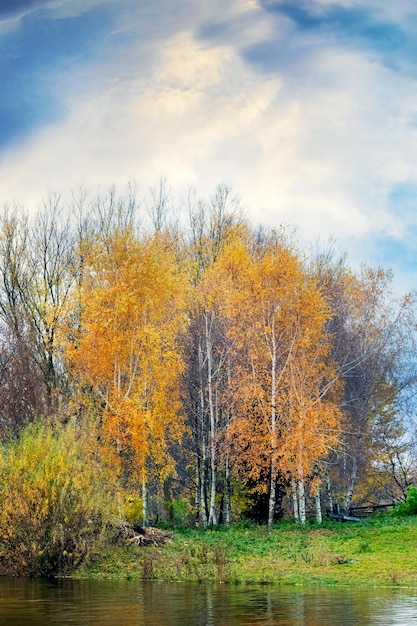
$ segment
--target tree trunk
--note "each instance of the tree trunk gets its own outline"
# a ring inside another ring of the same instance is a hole
[[[229,528],[231,523],[231,492],[230,469],[230,461],[229,454],[230,453],[226,452],[225,467],[225,523],[227,528]],[[230,417],[231,411],[229,407],[226,414],[226,441],[229,441],[229,437]],[[227,376],[228,388],[231,389],[231,378],[230,363],[228,362],[227,372]]]
[[[315,498],[316,518],[316,522],[321,525],[323,520],[322,515],[321,490],[320,485],[320,471],[319,467],[316,463],[314,467],[315,489]]]
[[[143,526],[146,527],[147,525],[147,516],[148,518],[147,503],[148,496],[147,489],[147,483],[145,478],[143,478],[142,481],[142,506]]]
[[[208,525],[217,525],[217,516],[215,504],[217,475],[216,458],[216,419],[213,394],[213,384],[212,377],[213,369],[212,346],[210,335],[209,323],[206,314],[205,319],[206,343],[207,373],[208,385],[208,397],[210,424],[210,471],[211,477],[209,515]]]
[[[230,457],[226,456],[225,477],[225,523],[227,528],[229,528],[231,523],[231,498],[230,475],[229,458]]]
[[[206,447],[203,432],[202,437],[202,455],[201,460],[200,483],[200,491],[201,513],[204,528],[207,528],[208,522],[208,518],[206,492],[206,481],[207,483],[206,474],[206,466],[207,462],[206,453]]]
[[[320,488],[317,486],[315,498],[316,510],[316,519],[317,523],[321,525],[323,520],[322,517],[321,499],[320,494]]]
[[[205,417],[204,379],[203,374],[204,365],[203,352],[200,342],[199,344],[199,360],[200,382],[200,414],[197,418],[199,421],[199,426],[197,430],[198,434],[197,453],[197,462],[199,466],[199,500],[201,512],[201,520],[204,528],[207,528],[207,512],[206,489],[206,468]]]
[[[269,530],[273,530],[276,499],[276,480],[277,474],[275,457],[277,444],[276,425],[276,356],[277,348],[275,338],[275,332],[274,319],[272,322],[271,357],[271,471],[270,488],[268,514],[268,526]]]
[[[299,516],[300,522],[304,525],[306,521],[306,505],[305,492],[304,479],[300,478],[298,482],[298,500]]]
[[[268,517],[268,529],[273,531],[276,500],[276,469],[273,460],[271,462],[271,468],[270,491],[269,498]]]
[[[325,487],[326,489],[327,507],[330,512],[334,511],[333,510],[333,502],[331,484],[329,468],[329,463],[325,462],[324,464],[325,474]]]
[[[200,523],[200,513],[201,503],[200,499],[201,491],[201,483],[200,462],[200,458],[197,450],[196,457],[196,462],[195,467],[196,471],[195,486],[195,527],[199,529]]]
[[[195,417],[194,429],[195,435],[195,494],[194,498],[195,504],[195,527],[200,528],[201,497],[201,466],[200,443],[200,417],[197,409]]]
[[[293,508],[294,518],[296,522],[300,521],[298,502],[297,489],[297,485],[295,480],[292,476],[291,483],[291,490],[292,494]]]
[[[354,489],[356,484],[357,472],[357,464],[356,457],[353,458],[352,470],[349,477],[349,481],[347,491],[345,496],[344,509],[345,514],[349,514],[351,507],[352,500]]]

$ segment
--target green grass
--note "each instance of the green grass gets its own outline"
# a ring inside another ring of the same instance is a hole
[[[122,578],[196,582],[253,583],[283,583],[300,584],[309,583],[362,585],[417,586],[417,517],[393,518],[393,517],[369,519],[359,523],[343,524],[328,521],[321,527],[308,524],[304,529],[289,522],[280,524],[271,533],[264,527],[234,527],[230,529],[222,528],[210,531],[182,530],[176,531],[172,542],[161,548],[127,547],[110,547],[76,572],[75,578]]]

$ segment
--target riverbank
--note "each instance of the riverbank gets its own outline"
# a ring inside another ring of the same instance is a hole
[[[302,584],[307,583],[391,586],[417,586],[417,517],[391,518],[366,519],[359,523],[326,522],[323,527],[311,526],[301,528],[291,523],[278,524],[272,533],[264,527],[237,527],[204,531],[176,530],[172,542],[160,548],[134,546],[110,546],[74,573],[74,578],[109,579],[117,578],[193,582],[221,582],[235,584],[266,583],[279,583]]]

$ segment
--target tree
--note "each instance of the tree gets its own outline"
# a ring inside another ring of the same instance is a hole
[[[62,216],[59,197],[50,196],[45,204],[42,212],[38,214],[31,229],[28,265],[30,274],[30,288],[21,294],[25,311],[34,330],[34,339],[40,366],[44,374],[49,403],[51,410],[56,407],[55,390],[59,391],[63,383],[62,345],[70,314],[70,295],[77,278],[75,259],[75,238],[69,218]]]
[[[187,324],[184,312],[187,284],[183,273],[176,264],[167,239],[158,232],[150,239],[137,240],[131,229],[116,229],[107,236],[105,242],[96,241],[86,265],[86,274],[82,291],[83,306],[80,329],[67,351],[73,370],[79,377],[82,384],[89,385],[101,400],[103,406],[102,423],[102,436],[108,443],[108,454],[112,454],[120,469],[120,480],[123,485],[141,483],[144,507],[144,524],[147,516],[147,488],[149,473],[154,473],[162,480],[175,471],[169,449],[169,441],[179,441],[184,429],[181,413],[179,381],[183,365],[180,338]]]
[[[75,281],[74,252],[74,242],[69,221],[61,217],[59,197],[49,197],[42,210],[31,223],[25,214],[16,210],[12,211],[5,207],[0,218],[0,265],[2,280],[0,292],[0,315],[3,326],[2,372],[5,388],[18,394],[20,402],[4,402],[2,407],[3,421],[8,423],[8,432],[14,432],[13,420],[24,424],[36,414],[52,414],[57,408],[62,398],[64,383],[61,354],[61,344],[69,313],[67,306],[70,292]],[[21,407],[16,411],[13,407]]]
[[[217,261],[225,245],[240,231],[244,231],[247,227],[243,220],[239,199],[224,185],[219,185],[208,203],[197,199],[193,190],[188,193],[187,204],[190,225],[188,247],[188,255],[192,269],[191,279],[194,292],[193,304],[189,313],[191,321],[188,338],[187,384],[188,394],[186,405],[191,432],[193,450],[195,461],[195,501],[196,523],[204,526],[216,524],[221,516],[230,524],[229,470],[219,454],[224,428],[228,418],[228,403],[226,398],[228,346],[225,331],[227,320],[224,315],[224,303],[226,292],[222,285],[223,278],[219,273]],[[215,501],[220,499],[221,506]]]
[[[328,323],[328,330],[332,337],[332,357],[337,364],[338,375],[343,382],[343,394],[340,400],[343,429],[340,447],[328,458],[332,474],[328,478],[329,489],[333,488],[331,497],[342,498],[344,509],[349,512],[356,491],[358,503],[390,499],[389,493],[400,495],[398,481],[402,482],[403,495],[407,488],[404,469],[408,463],[405,436],[407,413],[416,385],[415,334],[415,301],[412,294],[400,299],[391,291],[392,273],[364,267],[356,275],[347,267],[344,259],[335,259],[332,253],[316,256],[314,271],[329,301],[333,314]]]
[[[228,364],[230,345],[227,336],[228,319],[225,315],[225,301],[227,297],[227,284],[218,272],[217,262],[213,263],[206,271],[195,290],[194,324],[197,360],[198,381],[197,385],[199,400],[197,407],[198,430],[201,448],[198,453],[202,461],[199,479],[200,487],[200,498],[199,503],[203,508],[203,525],[214,525],[218,524],[218,511],[216,505],[216,497],[218,490],[219,448],[228,419],[229,405],[227,396],[228,376]],[[206,507],[206,484],[209,484],[209,503]],[[209,478],[205,472],[207,460],[209,467]]]
[[[225,249],[222,262],[229,279],[230,297],[228,305],[231,321],[229,333],[233,341],[233,387],[234,409],[229,433],[234,465],[256,482],[258,489],[266,486],[262,479],[269,475],[268,526],[273,527],[276,504],[276,487],[280,475],[295,476],[300,488],[300,504],[304,502],[304,477],[313,474],[313,469],[337,438],[338,412],[334,403],[325,399],[334,379],[334,371],[327,361],[329,343],[324,328],[329,315],[328,308],[315,282],[310,279],[300,260],[282,238],[272,233],[270,237],[250,251],[242,241]]]

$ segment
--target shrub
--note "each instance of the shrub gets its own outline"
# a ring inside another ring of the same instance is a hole
[[[183,528],[192,527],[195,521],[194,514],[191,506],[189,502],[184,498],[175,498],[165,503],[167,509],[170,508],[170,522],[168,525],[172,526],[176,528]]]
[[[397,515],[404,516],[413,515],[417,514],[417,488],[413,486],[410,486],[407,492],[406,501],[401,503],[397,503],[393,512]]]
[[[83,561],[102,542],[111,513],[110,480],[90,452],[89,446],[77,428],[71,425],[57,428],[47,427],[41,424],[30,424],[20,435],[18,439],[4,446],[1,451],[0,466],[0,573],[13,575],[50,576],[69,573]]]

